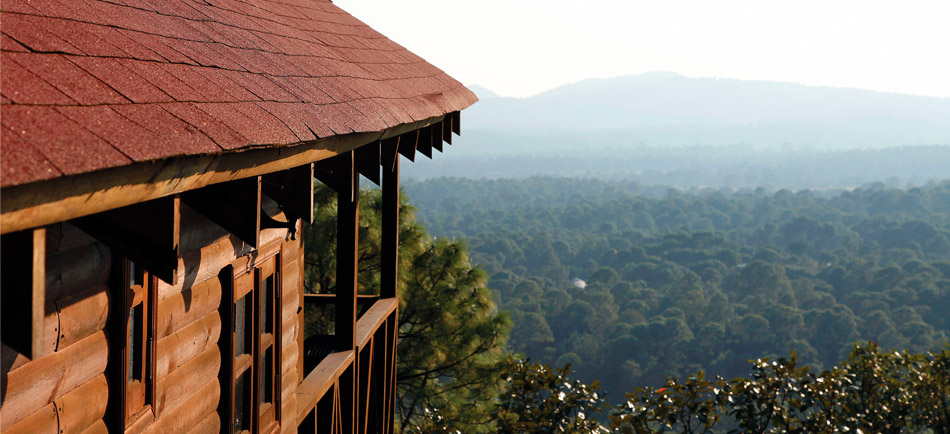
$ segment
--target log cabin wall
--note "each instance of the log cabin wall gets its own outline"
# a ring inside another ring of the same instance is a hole
[[[226,267],[253,267],[259,252],[279,252],[281,287],[280,374],[281,432],[296,432],[296,388],[302,375],[298,371],[298,305],[303,283],[301,237],[292,240],[286,229],[262,229],[260,251],[253,248],[185,205],[181,207],[181,254],[179,260],[179,285],[170,285],[158,280],[156,285],[154,373],[154,399],[151,410],[128,422],[124,433],[158,433],[173,432],[220,433],[222,420],[217,411],[222,389],[218,377],[223,362],[218,342],[222,327],[221,315],[222,284],[218,273]],[[110,309],[113,252],[106,246],[67,222],[47,226],[46,275],[46,296],[43,355],[33,361],[3,344],[0,407],[0,429],[5,433],[105,433],[111,421],[106,408],[120,401],[108,385],[123,379],[109,377],[110,341],[107,325],[110,315],[126,315],[124,309]],[[275,203],[265,197],[262,206],[268,214],[282,219]]]

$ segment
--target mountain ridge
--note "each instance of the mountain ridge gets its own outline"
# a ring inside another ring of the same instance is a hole
[[[527,98],[496,97],[486,93],[487,89],[478,86],[483,101],[466,111],[466,128],[514,132],[533,135],[542,132],[577,132],[688,127],[695,128],[732,128],[768,124],[798,123],[798,129],[808,131],[807,123],[829,124],[841,120],[849,123],[848,130],[861,129],[863,123],[871,130],[896,130],[902,132],[883,145],[894,146],[909,144],[950,144],[950,98],[897,94],[851,88],[813,86],[784,82],[714,78],[690,78],[675,73],[658,71],[644,74],[601,79],[589,79],[558,87]],[[703,143],[701,134],[689,142]],[[788,139],[776,138],[783,142],[795,142],[796,137]],[[735,143],[748,139],[726,140]]]

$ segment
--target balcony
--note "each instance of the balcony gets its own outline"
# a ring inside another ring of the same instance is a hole
[[[304,299],[304,372],[308,373],[297,389],[297,411],[298,433],[393,433],[393,416],[395,392],[395,356],[398,309],[398,300],[394,298],[380,298],[376,296],[358,296],[357,301],[356,344],[355,350],[335,351],[334,319],[335,295],[305,294]]]

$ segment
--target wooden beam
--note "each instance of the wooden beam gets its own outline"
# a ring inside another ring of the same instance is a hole
[[[461,134],[461,120],[460,122],[461,116],[460,111],[455,111],[457,112],[453,112],[452,116],[453,122],[453,133],[460,136]]]
[[[384,146],[382,151],[383,157],[382,212],[381,255],[380,296],[384,298],[397,297],[398,273],[399,216],[400,199],[399,184],[399,143],[394,146]]]
[[[291,222],[299,218],[309,223],[313,223],[313,180],[314,168],[312,163],[290,169],[263,175],[262,180],[262,193],[275,200],[283,211],[287,218]]]
[[[338,193],[342,191],[347,192],[351,190],[351,176],[346,173],[353,170],[352,151],[347,153],[338,155],[318,162],[314,164],[314,177]]]
[[[385,325],[386,320],[398,309],[398,301],[394,298],[387,299],[381,299],[363,314],[358,324],[357,331],[357,348],[361,350],[370,344],[370,339],[374,337],[381,326]]]
[[[443,123],[439,122],[428,127],[427,128],[431,130],[431,141],[433,149],[434,149],[442,153],[443,149],[442,145],[443,129]]]
[[[428,158],[432,159],[432,132],[431,128],[423,128],[419,130],[419,134],[417,144],[417,150]]]
[[[453,118],[450,116],[446,116],[444,120],[440,123],[444,126],[442,126],[442,140],[450,145],[452,144],[452,138]]]
[[[45,227],[4,235],[0,241],[0,257],[2,264],[0,271],[0,305],[3,309],[0,315],[0,336],[5,344],[22,354],[34,360],[44,354],[45,283],[46,233]]]
[[[398,136],[398,150],[400,154],[406,157],[409,161],[414,162],[415,154],[418,142],[418,130]]]
[[[4,234],[43,226],[212,185],[288,169],[324,159],[347,152],[365,144],[400,135],[442,120],[445,115],[405,124],[381,131],[333,136],[292,146],[245,149],[224,153],[174,157],[156,161],[139,162],[120,167],[82,174],[63,176],[47,180],[3,188],[0,197],[0,218],[3,222],[0,232]]]
[[[209,186],[204,188],[183,193],[182,198],[188,205],[212,221],[253,247],[259,247],[261,220],[261,177],[257,176]]]
[[[107,211],[73,220],[74,225],[108,246],[122,256],[131,260],[171,286],[178,283],[178,268],[180,233],[180,199],[178,194]]]
[[[357,171],[376,185],[380,185],[380,142],[377,141],[363,146],[355,150],[355,162]]]
[[[303,420],[334,385],[346,369],[352,365],[355,359],[355,351],[332,353],[322,360],[318,366],[308,373],[304,380],[297,388],[297,420]]]

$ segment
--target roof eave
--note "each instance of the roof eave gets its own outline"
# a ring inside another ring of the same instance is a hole
[[[0,233],[4,234],[43,226],[204,187],[210,185],[284,170],[328,158],[376,141],[398,136],[440,122],[450,115],[441,115],[424,120],[400,125],[381,131],[338,135],[290,146],[259,148],[234,152],[173,157],[81,174],[62,177],[2,188],[0,196]]]

